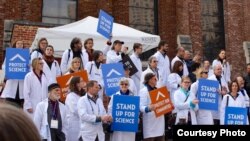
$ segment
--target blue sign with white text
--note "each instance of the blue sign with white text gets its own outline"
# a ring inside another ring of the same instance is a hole
[[[7,48],[6,51],[6,55],[5,70],[5,74],[7,79],[16,79],[23,80],[25,76],[29,71],[29,49],[10,48]]]
[[[124,77],[124,73],[123,64],[121,63],[113,63],[109,64],[103,64],[102,67],[102,72],[103,76],[104,84],[106,91],[106,95],[110,96],[114,94],[120,89],[119,84],[120,79],[123,77]]]
[[[211,110],[218,111],[218,101],[219,95],[218,91],[219,87],[219,82],[217,81],[205,79],[199,79],[198,84],[198,91],[197,95],[199,102],[199,109]]]
[[[140,100],[139,96],[128,96],[118,95],[114,95],[113,98],[112,113],[113,121],[111,125],[112,132],[113,131],[120,131],[133,132],[137,132],[138,130],[139,111],[139,106]]]
[[[99,15],[98,21],[97,32],[99,33],[108,39],[110,39],[110,35],[111,35],[113,27],[113,22],[114,18],[104,11],[102,10],[100,10]]]
[[[226,107],[225,113],[225,117],[224,124],[227,125],[246,125],[247,121],[247,108],[233,107]]]

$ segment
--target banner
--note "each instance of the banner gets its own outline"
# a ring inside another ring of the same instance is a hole
[[[121,131],[132,132],[136,132],[138,131],[139,117],[139,106],[140,100],[139,96],[130,96],[114,95],[113,98],[112,113],[113,121],[111,125],[111,129],[114,131]]]
[[[131,76],[137,72],[138,72],[137,68],[136,67],[129,56],[127,55],[125,55],[122,60],[123,63],[128,69],[129,67],[130,73],[129,75]]]
[[[7,79],[18,79],[23,80],[25,76],[29,71],[29,57],[30,57],[29,53],[29,49],[11,48],[7,48],[6,51],[6,55],[5,70],[5,74]]]
[[[169,93],[166,87],[165,86],[151,91],[149,92],[152,104],[153,104],[157,107],[156,108],[154,111],[157,118],[158,117],[167,113],[171,112],[174,108],[174,107],[171,101]]]
[[[212,110],[218,111],[218,101],[219,95],[218,91],[219,87],[219,83],[218,81],[203,79],[199,79],[199,81],[197,97],[199,101],[199,109]]]
[[[246,125],[247,121],[247,108],[233,107],[226,107],[225,110],[225,117],[224,124],[227,125]]]
[[[104,83],[104,86],[106,91],[106,95],[110,96],[114,94],[120,89],[119,84],[120,79],[123,77],[124,77],[124,73],[123,64],[121,63],[113,63],[109,64],[103,64],[102,67],[102,71]]]
[[[75,76],[80,76],[87,84],[88,80],[88,77],[87,72],[88,71],[85,70],[81,71],[65,75],[61,76],[56,78],[57,82],[60,86],[61,87],[61,91],[62,91],[60,100],[63,102],[65,101],[66,97],[69,92],[69,86],[71,79]]]
[[[104,11],[102,10],[100,10],[99,15],[98,21],[97,32],[104,36],[105,38],[110,39],[113,27],[113,22],[114,18]]]

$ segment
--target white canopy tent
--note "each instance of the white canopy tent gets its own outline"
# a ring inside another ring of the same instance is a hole
[[[64,51],[65,50],[70,48],[70,44],[71,40],[75,37],[78,37],[82,39],[83,43],[85,39],[89,38],[93,38],[94,40],[94,49],[98,50],[102,50],[102,48],[106,46],[107,39],[97,32],[97,28],[98,20],[99,19],[89,16],[85,18],[76,22],[65,25],[52,28],[38,28],[37,33],[34,40],[32,44],[32,49],[37,47],[38,40],[43,37],[47,38],[49,44],[53,46],[55,51],[55,56],[60,57]],[[143,44],[143,52],[151,49],[157,46],[160,40],[160,38],[158,35],[154,35],[143,32],[121,24],[114,23],[113,26],[112,37],[113,35],[112,41],[116,40],[120,40],[125,42],[124,45],[129,47],[129,52],[131,51],[134,43],[139,43]]]

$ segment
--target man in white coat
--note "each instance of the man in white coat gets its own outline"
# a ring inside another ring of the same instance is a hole
[[[155,56],[157,58],[158,62],[157,68],[159,69],[159,73],[162,75],[161,79],[157,80],[159,81],[159,87],[168,86],[168,77],[170,73],[170,64],[169,57],[167,55],[168,47],[168,43],[167,45],[166,41],[162,40],[161,42],[160,40],[158,47],[158,51],[152,56]]]
[[[165,122],[164,115],[160,116],[161,117],[156,117],[154,112],[155,108],[155,105],[151,104],[151,100],[149,95],[149,91],[156,89],[157,89],[156,86],[157,80],[156,75],[152,73],[149,73],[145,75],[144,80],[145,87],[140,90],[140,110],[143,114],[143,137],[145,141],[154,141],[152,140],[158,141],[162,141],[164,140]]]
[[[188,70],[187,66],[183,58],[184,58],[185,50],[183,47],[178,47],[177,50],[177,55],[175,56],[171,62],[171,69],[173,69],[174,63],[178,60],[182,62],[183,64],[183,75],[181,76],[188,76],[189,73]]]
[[[51,141],[65,141],[66,139],[67,125],[66,118],[65,105],[58,101],[60,98],[61,91],[60,86],[56,83],[51,83],[53,84],[49,85],[48,90],[49,97],[38,104],[35,111],[34,118],[34,122],[41,136],[42,140]]]
[[[142,72],[142,65],[141,61],[139,57],[141,55],[142,51],[142,44],[138,43],[134,43],[134,44],[133,48],[134,52],[130,57],[132,61],[136,67],[138,71],[138,72],[131,76],[131,77],[133,80],[138,90],[137,93],[139,93],[140,83],[141,76]]]
[[[102,122],[106,123],[112,121],[112,117],[109,115],[107,115],[102,101],[98,96],[99,87],[98,82],[94,80],[90,80],[87,84],[87,94],[79,99],[77,106],[80,119],[80,137],[81,135],[80,140],[83,141],[103,141],[105,140],[105,136],[103,130]]]
[[[215,126],[216,125],[220,125],[220,114],[219,109],[221,105],[221,103],[223,96],[227,94],[228,91],[229,93],[228,85],[224,78],[223,79],[222,72],[222,66],[220,64],[216,64],[218,65],[215,65],[213,69],[214,73],[214,74],[207,79],[212,80],[214,80],[219,82],[219,89],[218,87],[219,94],[218,107],[218,111],[212,111],[213,118]]]
[[[110,49],[107,53],[107,57],[106,55],[107,59],[106,62],[107,64],[112,63],[117,63],[121,61],[123,56],[126,54],[122,52],[121,53],[122,46],[124,43],[124,42],[119,40],[115,40],[113,43],[113,45],[111,49],[111,51]]]

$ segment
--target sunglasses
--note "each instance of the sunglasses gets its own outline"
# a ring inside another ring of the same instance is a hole
[[[122,83],[119,85],[123,85],[128,86],[128,84],[126,83]]]

